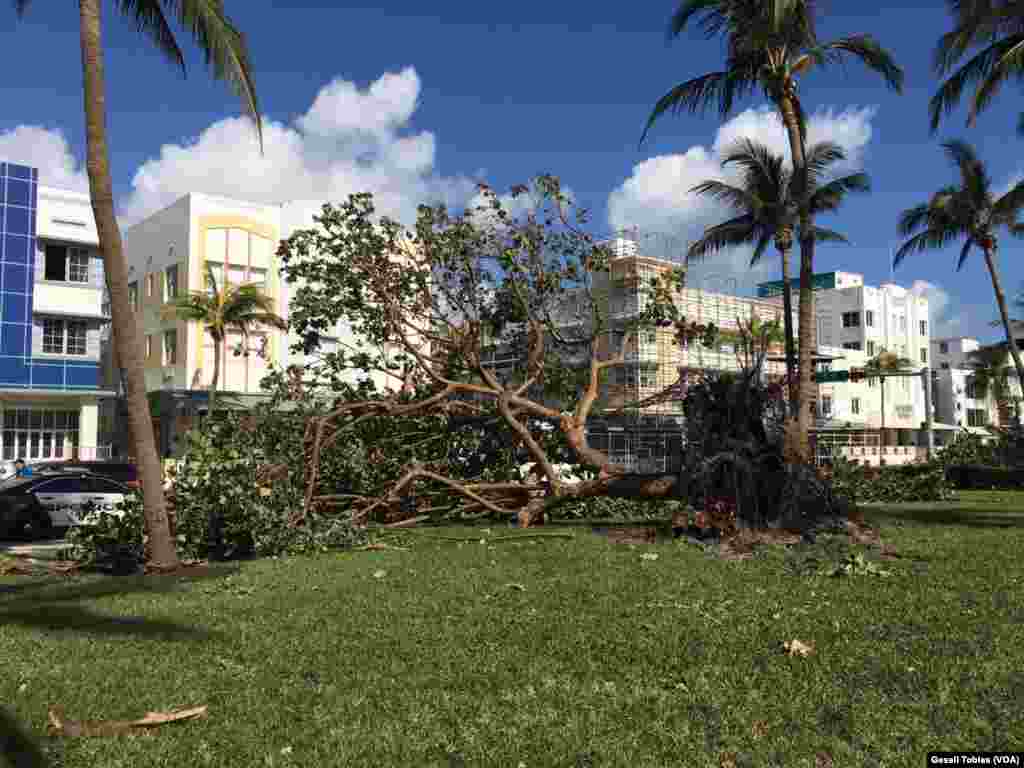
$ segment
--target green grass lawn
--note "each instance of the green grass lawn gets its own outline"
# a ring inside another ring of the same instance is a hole
[[[816,752],[829,752],[836,766],[919,766],[928,750],[1024,748],[1024,528],[997,524],[1024,504],[964,494],[959,520],[921,521],[919,511],[876,510],[886,540],[906,557],[879,563],[891,576],[807,576],[828,544],[795,554],[776,549],[751,560],[725,563],[684,544],[621,545],[572,526],[573,539],[487,542],[512,530],[472,531],[485,541],[462,544],[406,534],[411,551],[360,552],[253,562],[214,578],[76,580],[41,586],[21,578],[0,580],[0,699],[42,742],[47,705],[63,703],[70,718],[130,719],[150,710],[209,704],[206,720],[171,725],[146,736],[71,740],[49,745],[55,765],[97,768],[148,766],[512,766],[720,766],[724,753],[735,752],[735,766],[813,766]],[[807,658],[786,656],[781,643],[795,638],[815,646]]]

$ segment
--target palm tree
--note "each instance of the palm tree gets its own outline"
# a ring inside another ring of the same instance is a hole
[[[928,202],[906,210],[901,215],[899,225],[901,233],[910,238],[897,250],[892,266],[897,267],[908,253],[940,249],[961,237],[965,238],[956,267],[960,271],[973,247],[982,251],[990,275],[997,304],[1019,381],[1024,382],[1024,368],[1012,331],[1005,298],[995,260],[998,245],[997,231],[1004,228],[1016,237],[1024,237],[1024,225],[1017,220],[1024,203],[1024,182],[1020,182],[998,199],[993,195],[991,179],[972,146],[960,140],[945,143],[943,147],[960,176],[960,185],[949,185],[936,192]]]
[[[84,109],[86,126],[87,168],[91,200],[109,288],[114,342],[118,357],[126,373],[129,425],[140,469],[151,566],[158,568],[174,568],[179,562],[170,532],[165,508],[162,473],[155,442],[146,391],[141,341],[128,298],[128,277],[121,236],[115,214],[106,130],[106,103],[101,26],[101,0],[78,0],[81,54],[84,79]],[[170,11],[203,53],[215,79],[227,80],[240,95],[245,111],[254,117],[262,150],[262,127],[246,45],[243,36],[223,13],[223,0],[121,0],[116,6],[184,75],[185,61],[167,18]],[[23,16],[31,0],[13,0],[17,15]]]
[[[986,398],[991,394],[996,406],[1000,425],[1005,426],[1010,423],[1012,416],[1011,408],[1012,398],[1007,370],[1011,361],[1006,342],[982,346],[968,355],[968,365],[973,371],[974,383],[979,397]]]
[[[707,229],[702,237],[691,246],[686,255],[687,260],[703,258],[724,248],[750,244],[755,245],[749,266],[754,267],[763,257],[769,245],[773,243],[781,259],[783,282],[783,320],[790,405],[794,410],[799,402],[796,376],[797,366],[792,317],[789,257],[799,220],[793,186],[793,171],[785,165],[784,158],[758,142],[742,138],[727,150],[721,164],[724,169],[734,163],[742,169],[738,186],[715,180],[704,181],[690,190],[700,195],[708,195],[732,208],[736,216]],[[848,193],[868,191],[871,183],[865,173],[855,173],[822,183],[824,174],[830,166],[845,159],[845,154],[839,146],[829,141],[808,148],[808,167],[811,191],[809,206],[812,214],[836,210]],[[844,235],[814,225],[814,238],[820,242],[847,242]]]
[[[805,462],[810,462],[809,436],[814,398],[813,368],[814,320],[812,277],[815,239],[808,200],[805,147],[806,129],[805,111],[797,93],[798,79],[814,68],[838,64],[851,56],[882,76],[887,84],[899,93],[904,75],[891,56],[870,35],[856,35],[825,43],[818,42],[815,26],[815,0],[683,0],[670,21],[669,38],[678,37],[690,22],[697,23],[706,38],[725,37],[727,54],[724,67],[677,85],[658,101],[648,119],[641,142],[655,121],[667,112],[703,112],[715,103],[723,118],[730,113],[736,101],[760,89],[776,108],[787,131],[794,171],[794,194],[798,204],[801,257],[799,317],[799,366],[801,406],[798,410],[800,453]]]
[[[885,439],[885,381],[886,375],[911,370],[914,363],[909,359],[883,349],[865,364],[864,369],[869,377],[879,377],[881,390],[881,422],[882,446],[884,451]]]
[[[946,0],[953,18],[953,29],[940,38],[934,54],[934,69],[940,77],[948,75],[972,48],[981,48],[955,70],[941,86],[930,102],[930,119],[932,134],[936,131],[943,116],[952,111],[960,102],[966,89],[975,87],[970,99],[967,126],[973,126],[978,115],[989,106],[1004,83],[1012,78],[1024,77],[1024,4],[1019,0]],[[1017,125],[1018,133],[1024,134],[1024,112]]]
[[[274,299],[266,295],[257,285],[251,284],[234,285],[229,282],[219,287],[213,269],[207,264],[207,290],[190,291],[188,295],[178,297],[165,310],[167,317],[202,323],[214,342],[214,365],[211,379],[209,409],[213,412],[222,362],[221,357],[225,338],[230,331],[240,331],[247,349],[250,333],[260,325],[286,330],[288,323],[274,312]]]

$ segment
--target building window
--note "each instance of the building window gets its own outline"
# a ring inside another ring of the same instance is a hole
[[[870,310],[865,310],[865,327],[874,327],[874,313]]]
[[[851,398],[851,413],[854,415],[858,415],[860,412],[860,398]]]
[[[949,370],[951,365],[947,362],[943,362],[941,363],[940,364],[940,368],[945,370]]]
[[[823,417],[830,417],[832,413],[832,397],[824,394],[821,398],[821,413]]]
[[[941,354],[948,354],[949,350],[947,342],[941,342],[939,345],[939,350]]]
[[[919,335],[923,336],[927,336],[927,321],[922,319],[919,323]]]
[[[61,245],[46,245],[45,251],[43,279],[47,281],[89,283],[89,268],[90,256],[87,250],[79,248],[71,248]]]
[[[644,343],[650,345],[656,344],[657,340],[657,335],[656,331],[649,330],[644,332]]]
[[[69,255],[68,280],[72,282],[85,283],[89,283],[89,264],[90,258],[88,252],[81,249],[71,249]]]
[[[877,383],[877,377],[868,377],[867,382],[869,387],[875,387]]]
[[[967,409],[967,421],[969,427],[981,427],[986,426],[987,421],[986,416],[986,411],[983,409]]]
[[[52,318],[43,318],[42,353],[49,354],[85,355],[87,350],[87,324],[83,321],[68,321]]]
[[[843,348],[848,350],[859,351],[861,350],[861,342],[850,342],[843,344]]]
[[[639,379],[640,387],[645,388],[653,388],[657,386],[657,370],[652,367],[641,367],[639,371]]]
[[[128,291],[129,302],[132,311],[138,311],[139,302],[138,285],[138,281],[129,282]]]
[[[965,385],[965,396],[970,399],[976,399],[978,394],[977,391],[977,384],[975,378],[971,377],[966,380]]]
[[[875,355],[875,346],[876,346],[874,341],[866,341],[866,351],[869,356],[872,357]]]
[[[64,321],[59,319],[43,318],[43,327],[42,352],[49,354],[62,354],[64,350]]]
[[[171,330],[164,333],[164,365],[175,365],[177,361],[177,330]]]
[[[904,332],[907,330],[907,319],[905,315],[901,315],[899,318],[899,322],[900,330]]]
[[[266,291],[267,281],[267,273],[265,269],[256,269],[254,268],[249,270],[249,278],[248,283],[256,287],[262,291]]]
[[[67,336],[66,354],[70,355],[85,355],[87,348],[87,324],[83,321],[70,321],[66,322]]]
[[[165,270],[165,293],[164,300],[169,301],[177,297],[178,293],[178,265],[172,265]]]
[[[3,412],[2,455],[4,460],[12,460],[20,457],[30,459],[65,458],[65,446],[70,446],[73,451],[78,442],[79,416],[78,411],[59,411],[35,409],[10,409]]]
[[[860,316],[859,312],[846,312],[842,314],[842,326],[845,328],[856,327],[860,327]]]
[[[927,352],[927,348],[922,347],[920,350],[920,363],[927,363],[928,361]]]

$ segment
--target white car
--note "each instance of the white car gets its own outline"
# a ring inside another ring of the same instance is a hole
[[[21,478],[10,478],[0,483],[0,538],[32,536],[64,531],[71,527],[87,524],[101,511],[117,514],[124,514],[117,507],[133,494],[131,489],[113,480],[90,473],[76,472],[72,473],[39,474]]]

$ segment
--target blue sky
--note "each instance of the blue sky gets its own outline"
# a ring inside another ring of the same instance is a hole
[[[362,8],[326,0],[279,2],[226,0],[226,10],[248,35],[263,112],[277,128],[265,159],[255,153],[255,141],[233,120],[239,106],[227,87],[208,79],[201,59],[189,48],[189,78],[184,80],[105,3],[108,103],[115,189],[128,220],[169,202],[188,189],[277,202],[288,197],[339,196],[360,186],[376,189],[396,212],[406,215],[423,196],[465,201],[478,177],[502,190],[539,172],[556,173],[593,212],[593,230],[604,231],[625,218],[651,231],[669,231],[684,240],[710,214],[672,206],[691,184],[686,174],[715,168],[714,148],[721,122],[717,115],[665,117],[642,148],[636,146],[651,106],[672,84],[716,68],[722,59],[720,45],[689,34],[669,44],[664,37],[672,1],[631,5],[523,0],[512,5],[451,3],[432,6],[387,0]],[[893,52],[907,73],[904,94],[899,97],[857,65],[810,75],[801,93],[808,109],[832,110],[821,131],[847,130],[855,157],[873,179],[874,193],[854,200],[827,224],[846,233],[854,245],[819,248],[816,269],[860,271],[871,284],[887,280],[899,212],[954,179],[938,144],[943,137],[963,137],[976,144],[1000,186],[1024,170],[1014,126],[1022,102],[1012,85],[972,130],[965,127],[963,113],[953,114],[935,139],[928,134],[927,103],[937,84],[930,68],[932,46],[949,24],[943,5],[899,7],[865,2],[834,2],[819,24],[822,38],[868,31]],[[73,3],[35,2],[22,23],[5,7],[0,44],[5,77],[0,153],[30,155],[54,183],[81,184],[84,141],[77,17]],[[992,337],[993,290],[979,253],[956,275],[953,251],[910,257],[894,276],[904,286],[919,280],[930,282],[937,330]],[[1000,261],[1005,287],[1012,295],[1024,280],[1018,245],[1005,239]],[[741,254],[705,269],[734,271],[742,281]],[[767,118],[752,112],[731,128],[766,126]],[[779,270],[774,260],[758,279],[775,279]],[[736,114],[763,104],[756,99],[740,105]]]

